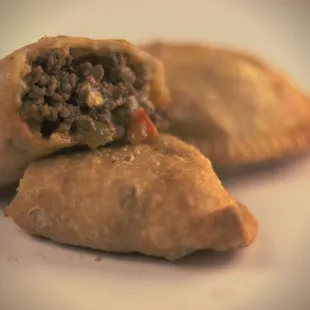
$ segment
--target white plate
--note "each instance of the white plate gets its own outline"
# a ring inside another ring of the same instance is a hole
[[[0,216],[0,310],[93,310],[97,309],[174,310],[237,310],[310,309],[309,279],[310,267],[310,246],[308,241],[310,218],[310,157],[305,157],[290,164],[233,178],[225,182],[233,194],[250,208],[260,222],[260,234],[254,245],[235,254],[214,254],[206,253],[192,256],[178,263],[170,263],[160,260],[128,255],[110,255],[84,251],[56,245],[31,238],[20,231],[10,220]],[[229,44],[252,51],[268,59],[292,75],[305,89],[310,90],[310,56],[309,21],[310,5],[279,0],[276,5],[266,1],[239,1],[157,0],[151,3],[136,0],[126,1],[30,1],[12,1],[0,4],[0,52],[1,56],[46,34],[53,35],[60,34],[126,38],[136,42],[155,36],[178,39],[202,40]],[[2,209],[7,204],[3,200]]]

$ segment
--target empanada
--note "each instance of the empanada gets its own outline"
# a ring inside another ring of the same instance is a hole
[[[161,60],[166,68],[167,82],[172,94],[172,103],[165,112],[169,132],[198,147],[211,161],[216,169],[267,161],[293,155],[310,148],[310,101],[306,94],[286,75],[259,58],[224,47],[181,43],[173,43],[154,41],[141,47]]]
[[[108,251],[125,253],[138,252],[171,260],[177,259],[198,250],[209,249],[220,251],[248,246],[255,240],[258,227],[257,222],[247,209],[233,198],[223,187],[212,169],[210,162],[198,150],[174,137],[162,135],[156,143],[151,145],[143,144],[136,146],[129,145],[121,147],[103,148],[93,151],[73,152],[61,155],[54,155],[34,162],[28,167],[20,184],[18,194],[6,210],[6,214],[12,218],[23,230],[30,234],[46,237],[61,243]]]
[[[0,187],[4,186],[19,179],[22,175],[26,167],[33,159],[38,158],[58,150],[76,145],[87,144],[94,148],[100,145],[104,145],[123,138],[131,120],[131,114],[139,108],[144,108],[153,121],[155,117],[155,107],[166,103],[169,97],[165,85],[163,69],[159,61],[124,40],[95,40],[83,38],[59,36],[57,37],[45,37],[35,43],[22,48],[0,60],[0,99],[1,103],[0,124]]]

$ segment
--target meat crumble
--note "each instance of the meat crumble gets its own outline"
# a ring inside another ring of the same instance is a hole
[[[53,50],[41,55],[31,63],[32,71],[24,77],[27,87],[22,97],[21,116],[33,130],[39,130],[44,138],[49,138],[54,132],[67,133],[78,136],[81,142],[88,144],[103,145],[113,141],[125,138],[131,117],[134,112],[142,107],[153,121],[156,117],[155,109],[148,97],[148,85],[151,78],[151,74],[146,65],[142,64],[131,65],[127,54],[120,52],[108,52],[103,56],[90,55],[86,57],[75,59],[68,53],[58,50]]]

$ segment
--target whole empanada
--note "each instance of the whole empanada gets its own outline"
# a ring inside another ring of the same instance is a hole
[[[210,162],[198,150],[174,137],[162,135],[154,145],[141,144],[137,146],[128,146],[109,148],[101,148],[95,151],[73,152],[61,155],[55,155],[31,163],[21,181],[17,195],[6,210],[6,214],[12,218],[23,230],[30,234],[49,238],[57,242],[107,251],[125,253],[138,252],[148,255],[162,257],[172,260],[182,257],[198,250],[209,249],[220,251],[248,246],[253,242],[257,234],[258,226],[257,222],[247,209],[233,198],[223,187],[212,169]]]
[[[190,43],[171,43],[158,41],[143,45],[144,49],[161,60],[166,68],[167,81],[172,97],[172,103],[165,112],[165,120],[169,127],[168,132],[198,147],[212,162],[217,169],[267,161],[281,158],[296,154],[309,149],[310,145],[310,102],[307,96],[289,77],[266,62],[256,57],[227,48],[209,45],[202,45]]]
[[[7,185],[19,179],[30,161],[58,150],[76,145],[89,145],[94,148],[124,138],[131,119],[131,113],[140,108],[144,108],[150,117],[154,119],[156,114],[155,107],[167,103],[168,95],[164,79],[163,68],[159,62],[149,55],[123,40],[95,40],[84,38],[60,36],[56,37],[45,37],[35,43],[22,48],[0,60],[0,102],[1,106],[0,121],[0,187]]]

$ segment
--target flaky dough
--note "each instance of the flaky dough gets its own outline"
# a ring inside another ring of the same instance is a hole
[[[43,159],[31,164],[21,181],[18,193],[5,212],[27,233],[43,236],[62,243],[115,252],[138,252],[173,260],[202,249],[210,249],[221,251],[247,246],[253,242],[257,234],[257,222],[247,209],[233,198],[223,187],[212,169],[210,162],[199,151],[176,138],[163,135],[155,145],[126,146],[119,148],[102,148],[96,151],[74,152]]]

